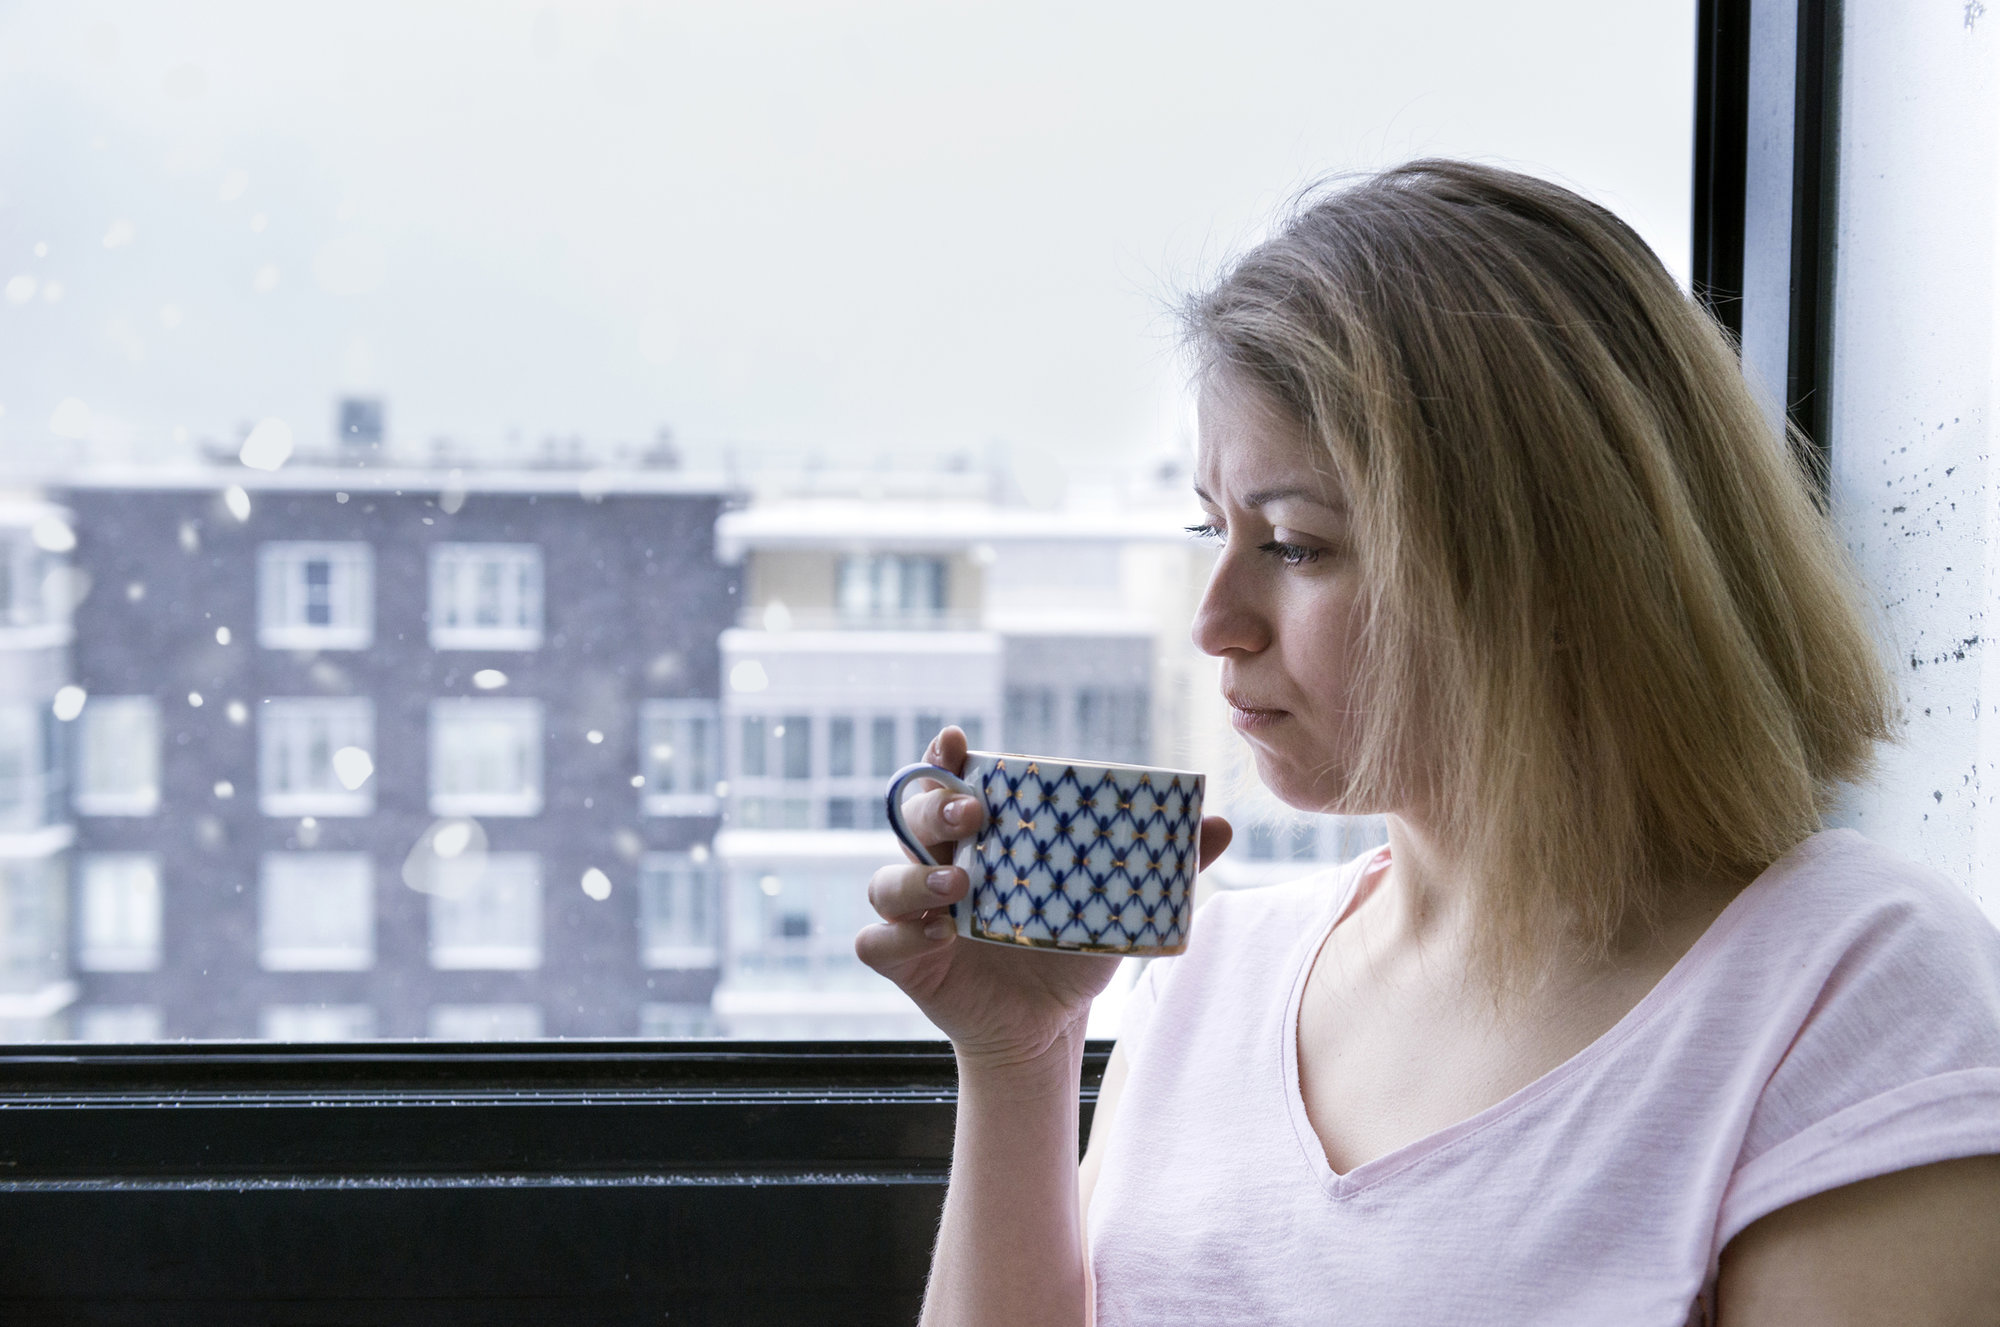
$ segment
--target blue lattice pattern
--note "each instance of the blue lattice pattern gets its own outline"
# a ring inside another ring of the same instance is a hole
[[[969,855],[958,858],[971,877],[969,899],[972,933],[982,938],[1071,950],[1178,952],[1185,947],[1197,864],[1202,781],[1196,776],[998,757],[987,768],[966,771],[989,809],[989,824]]]

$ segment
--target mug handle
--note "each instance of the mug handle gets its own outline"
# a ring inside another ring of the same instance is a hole
[[[949,864],[937,861],[923,845],[912,835],[903,821],[900,794],[905,784],[917,778],[928,778],[956,792],[979,799],[979,792],[957,775],[939,766],[925,763],[917,763],[902,768],[892,776],[886,791],[886,809],[889,826],[900,842],[920,863],[936,866]]]

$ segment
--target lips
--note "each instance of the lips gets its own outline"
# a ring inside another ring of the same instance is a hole
[[[1225,692],[1224,698],[1230,709],[1232,725],[1240,731],[1248,732],[1271,726],[1288,716],[1288,712],[1282,709],[1258,704],[1248,698]]]

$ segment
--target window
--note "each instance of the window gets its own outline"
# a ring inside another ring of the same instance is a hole
[[[1076,692],[1075,725],[1077,758],[1119,762],[1143,763],[1150,758],[1148,695],[1143,688],[1083,687]]]
[[[690,854],[647,854],[640,863],[639,896],[642,959],[647,968],[713,968],[718,957],[719,881],[717,872],[704,851],[700,858]]]
[[[773,734],[781,742],[782,762],[782,777],[788,780],[804,780],[811,777],[811,721],[806,715],[788,715],[781,719]]]
[[[150,972],[160,966],[163,906],[159,857],[149,853],[92,853],[78,858],[79,903],[77,965],[85,971],[114,972]]]
[[[766,776],[768,768],[768,721],[762,716],[747,716],[740,719],[737,773],[744,778],[761,778]]]
[[[464,698],[434,701],[430,718],[430,804],[433,814],[444,816],[534,816],[542,810],[542,704],[533,700]]]
[[[432,546],[430,557],[430,642],[435,649],[535,650],[542,644],[543,612],[542,549],[532,544],[445,543]]]
[[[95,1043],[128,1043],[158,1040],[162,1036],[163,1022],[159,1008],[151,1004],[90,1006],[79,1010],[74,1019],[74,1035],[78,1040]]]
[[[870,774],[877,778],[889,778],[902,766],[897,731],[897,719],[893,716],[877,716],[870,722],[871,746]]]
[[[260,962],[268,971],[366,971],[375,961],[372,864],[366,854],[326,852],[267,853],[262,860],[259,889]]]
[[[535,1039],[543,1035],[542,1008],[531,1004],[449,1004],[432,1007],[428,1018],[429,1036],[435,1039],[449,1041],[494,1041]]]
[[[258,707],[260,810],[268,816],[362,816],[374,810],[374,727],[372,703],[364,697],[269,699]]]
[[[1007,688],[1005,698],[1004,743],[1009,751],[1022,754],[1045,755],[1060,755],[1065,753],[1058,734],[1056,692],[1052,687],[1040,685],[1016,685]]]
[[[261,1010],[259,1035],[266,1040],[289,1042],[331,1042],[365,1040],[374,1036],[375,1020],[374,1010],[370,1006],[354,1004],[289,1004],[269,1006]]]
[[[430,900],[430,957],[433,968],[527,970],[539,967],[542,960],[542,892],[539,857],[524,853],[490,853],[479,859],[441,863],[435,891]]]
[[[839,560],[837,575],[837,608],[842,619],[852,624],[874,624],[888,626],[931,624],[944,616],[946,605],[947,563],[943,557],[896,555],[851,555]]]
[[[16,991],[39,988],[38,995],[45,995],[65,977],[66,862],[59,858],[0,860],[0,986]]]
[[[855,720],[848,716],[837,716],[828,720],[828,751],[827,772],[830,777],[849,777],[855,773]]]
[[[55,739],[55,722],[47,706],[27,703],[0,704],[0,833],[33,831],[63,820],[61,748]]]
[[[94,816],[146,816],[156,813],[160,800],[160,715],[158,702],[149,696],[93,696],[87,700],[74,728],[76,780],[73,799],[77,813]]]
[[[258,641],[265,648],[307,650],[355,650],[367,648],[373,640],[372,552],[366,543],[274,542],[260,547],[258,569]]]
[[[720,778],[717,706],[710,700],[652,700],[642,703],[640,718],[640,746],[643,811],[649,815],[715,815],[720,808],[715,788]]]

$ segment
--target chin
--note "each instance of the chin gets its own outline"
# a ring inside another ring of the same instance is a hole
[[[1253,747],[1259,779],[1267,790],[1292,809],[1309,814],[1366,814],[1343,805],[1343,797],[1347,790],[1348,772],[1344,767],[1325,768],[1309,773],[1291,761],[1260,747]]]

